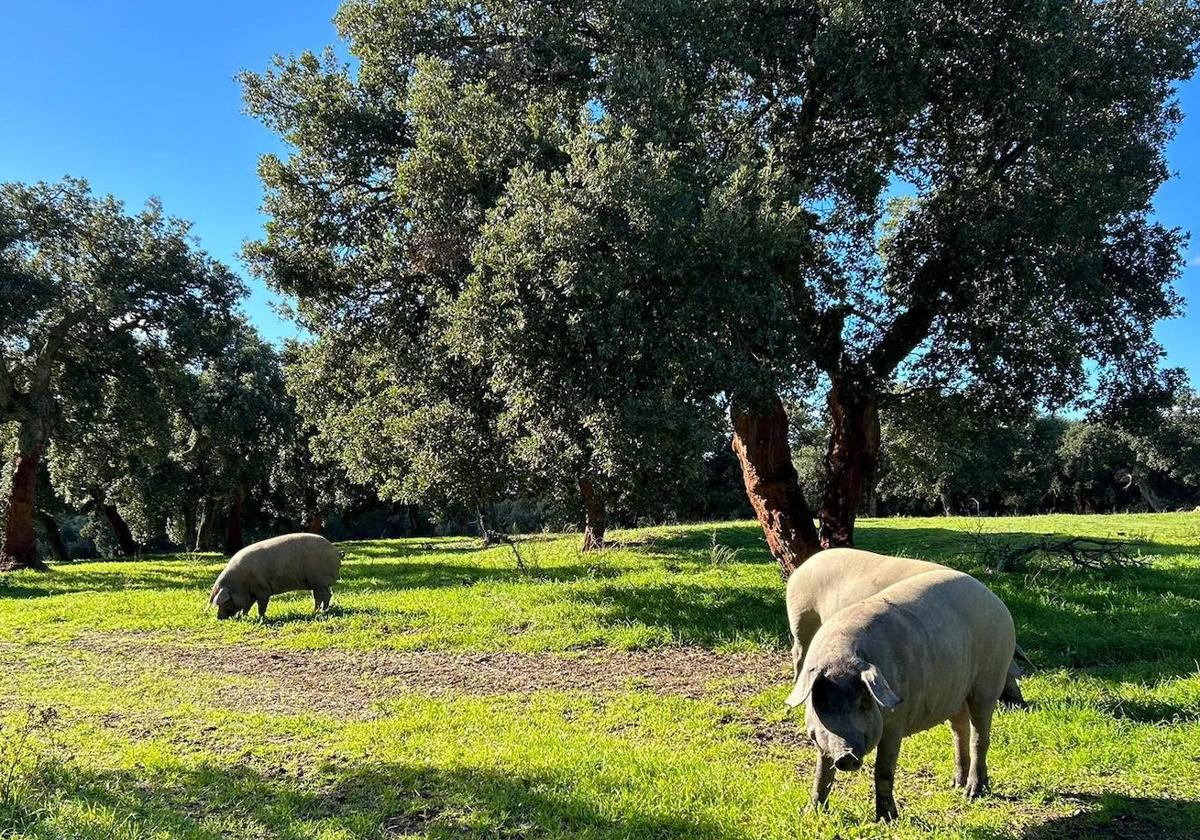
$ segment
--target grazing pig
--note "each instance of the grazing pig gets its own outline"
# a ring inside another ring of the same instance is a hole
[[[341,554],[329,541],[319,535],[308,533],[293,533],[265,540],[243,548],[230,559],[212,587],[210,603],[217,606],[217,619],[225,619],[241,613],[248,613],[252,605],[257,604],[260,618],[264,617],[270,596],[290,591],[312,590],[317,610],[328,609],[331,596],[331,585],[339,578]]]
[[[895,583],[918,574],[948,568],[935,563],[908,558],[888,556],[851,548],[833,548],[815,554],[794,571],[788,579],[786,591],[786,606],[793,643],[792,649],[793,677],[797,680],[810,641],[823,622],[843,608],[872,596]],[[1001,702],[1021,708],[1026,705],[1018,681],[1022,671],[1014,661],[1010,666]],[[1018,646],[1014,657],[1026,664],[1032,664]]]
[[[1010,614],[1001,600],[973,577],[951,570],[937,570],[906,578],[829,618],[812,638],[799,679],[786,702],[791,708],[807,701],[806,726],[819,754],[811,801],[818,807],[824,806],[837,770],[856,771],[870,751],[878,749],[875,767],[876,819],[891,820],[898,814],[893,796],[894,772],[902,738],[949,720],[956,738],[955,786],[965,786],[968,797],[979,797],[989,785],[986,761],[992,718],[1015,652],[1015,630]]]

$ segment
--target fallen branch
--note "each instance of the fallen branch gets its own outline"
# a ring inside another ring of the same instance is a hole
[[[1134,542],[1120,539],[1076,537],[1062,538],[1051,534],[1043,535],[1040,539],[1019,541],[986,534],[978,530],[970,534],[972,549],[986,567],[995,572],[1009,572],[1023,570],[1031,561],[1042,559],[1067,565],[1072,568],[1103,573],[1124,569],[1143,567],[1147,563],[1140,555],[1133,552]]]

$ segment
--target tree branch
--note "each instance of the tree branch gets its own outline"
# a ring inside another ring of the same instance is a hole
[[[943,292],[952,292],[958,284],[941,257],[934,256],[925,261],[912,285],[912,299],[908,308],[894,319],[879,342],[867,355],[866,366],[876,377],[883,378],[890,376],[900,364],[928,335],[935,320],[941,312],[944,300]]]

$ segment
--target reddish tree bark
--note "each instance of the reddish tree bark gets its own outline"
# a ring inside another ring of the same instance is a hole
[[[589,479],[579,479],[579,488],[583,502],[585,517],[583,543],[582,550],[589,551],[604,548],[607,519],[606,503],[602,491]]]
[[[139,546],[133,536],[129,526],[115,506],[111,504],[105,503],[99,506],[117,542],[119,550],[122,556],[131,557],[136,556],[139,551]]]
[[[33,436],[25,435],[24,443],[17,455],[8,501],[3,545],[0,549],[0,570],[31,569],[46,570],[46,565],[37,558],[34,522],[35,517],[37,473],[45,445],[44,439],[39,435]]]
[[[781,400],[776,395],[763,411],[735,403],[732,409],[733,439],[732,446],[740,461],[747,495],[763,530],[771,552],[779,564],[784,578],[821,547],[811,511],[802,493],[792,460],[788,434],[788,419]]]
[[[324,529],[324,516],[320,511],[315,511],[310,513],[307,518],[306,529],[309,533],[318,534],[322,534]]]
[[[852,545],[855,519],[867,492],[873,490],[880,446],[880,428],[878,410],[878,397],[875,393],[859,391],[844,382],[834,381],[828,397],[831,426],[826,459],[826,482],[822,501],[820,541],[823,548]]]
[[[245,484],[239,484],[232,493],[227,510],[225,550],[226,554],[232,555],[244,547],[243,524],[243,518],[244,498],[246,494],[246,488]]]

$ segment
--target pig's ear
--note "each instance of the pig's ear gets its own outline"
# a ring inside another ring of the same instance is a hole
[[[211,603],[214,605],[219,605],[230,600],[231,596],[230,590],[226,587],[222,587],[212,596]]]
[[[820,673],[817,665],[810,665],[802,670],[795,683],[793,690],[785,700],[785,705],[790,708],[795,708],[805,703],[812,691],[815,682]]]
[[[901,698],[894,693],[884,676],[875,665],[867,663],[861,673],[862,679],[875,701],[882,707],[889,710],[894,708],[902,702]]]

